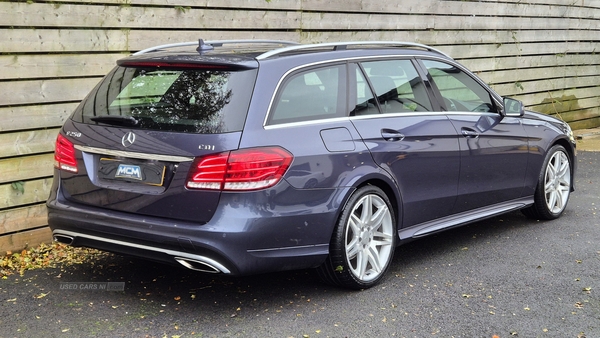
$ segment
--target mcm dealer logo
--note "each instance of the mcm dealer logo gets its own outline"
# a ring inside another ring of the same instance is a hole
[[[119,164],[115,176],[117,178],[125,178],[139,180],[143,180],[142,171],[140,166],[135,165],[123,164]]]

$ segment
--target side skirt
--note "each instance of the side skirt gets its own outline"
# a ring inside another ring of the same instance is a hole
[[[399,237],[401,241],[423,237],[441,231],[479,221],[512,211],[521,209],[534,203],[533,196],[526,197],[481,208],[453,215],[438,219],[415,225],[398,231]]]

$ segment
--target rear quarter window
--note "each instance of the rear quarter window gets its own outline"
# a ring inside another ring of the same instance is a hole
[[[335,65],[301,72],[293,74],[283,81],[278,92],[275,97],[274,104],[271,110],[267,124],[277,124],[317,120],[345,116],[345,95],[346,69],[344,65]]]

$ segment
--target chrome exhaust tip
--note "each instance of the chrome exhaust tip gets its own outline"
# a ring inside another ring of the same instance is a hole
[[[185,267],[192,270],[208,273],[225,273],[218,268],[208,263],[203,261],[186,258],[178,257],[173,258],[179,263]]]
[[[73,241],[74,241],[74,237],[61,234],[54,234],[53,239],[55,241],[63,244],[72,245]]]

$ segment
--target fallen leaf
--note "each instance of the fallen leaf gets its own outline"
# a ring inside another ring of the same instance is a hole
[[[50,292],[46,293],[42,293],[39,295],[35,296],[35,298],[39,299],[43,298],[49,294]]]
[[[111,255],[111,254],[97,250],[81,247],[74,247],[55,242],[51,244],[41,244],[35,247],[29,248],[17,253],[7,252],[6,256],[0,258],[0,274],[4,277],[16,273],[23,275],[26,270],[30,270],[42,268],[51,267],[79,264],[104,256]]]

